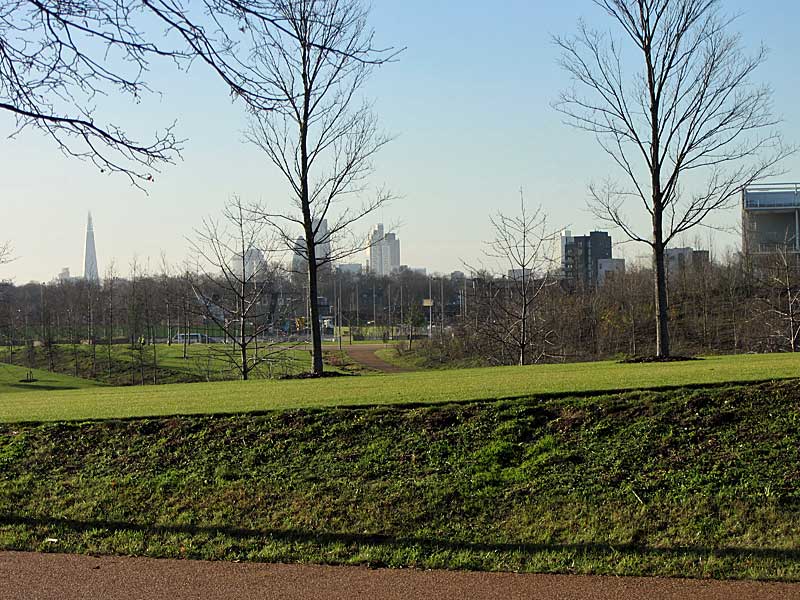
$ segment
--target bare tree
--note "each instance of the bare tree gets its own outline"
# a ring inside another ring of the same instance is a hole
[[[196,62],[206,65],[233,94],[253,110],[271,110],[277,99],[269,95],[269,83],[251,64],[238,58],[249,53],[249,43],[262,31],[274,29],[288,35],[294,35],[273,13],[274,1],[202,0],[191,2],[173,0],[0,0],[0,109],[16,118],[17,132],[33,127],[47,134],[66,155],[90,160],[103,172],[124,173],[137,187],[151,180],[159,164],[174,162],[183,146],[169,125],[147,142],[134,138],[126,129],[103,116],[100,100],[115,93],[137,102],[151,90],[145,77],[153,59],[170,59],[183,69]],[[164,24],[165,31],[153,25]]]
[[[774,252],[761,258],[756,272],[761,280],[761,286],[765,292],[762,302],[765,307],[758,316],[762,324],[772,330],[774,339],[785,341],[792,353],[800,351],[800,263],[796,254],[790,251],[790,242],[776,247]],[[782,348],[787,346],[781,344]]]
[[[12,247],[10,242],[6,241],[7,242],[0,242],[0,265],[5,264],[12,261]]]
[[[547,338],[547,331],[540,328],[542,321],[537,322],[535,304],[542,291],[554,281],[549,277],[552,264],[552,243],[555,238],[554,233],[548,233],[546,216],[540,207],[531,212],[526,206],[522,192],[520,192],[520,209],[518,214],[511,216],[499,212],[490,218],[494,239],[487,242],[486,257],[499,260],[507,273],[495,288],[490,304],[492,316],[484,325],[487,334],[515,354],[517,364],[524,365],[539,359],[544,352],[543,343],[539,348],[539,356],[533,357],[533,349],[538,336],[539,342]]]
[[[312,372],[317,376],[323,373],[322,346],[318,297],[318,273],[321,267],[367,247],[369,242],[346,235],[355,222],[379,208],[390,198],[383,190],[356,207],[345,202],[365,193],[366,179],[372,172],[372,158],[389,140],[378,132],[376,118],[368,104],[357,104],[359,91],[374,66],[385,63],[397,54],[391,50],[377,49],[373,43],[373,31],[367,27],[368,11],[359,0],[272,0],[273,12],[284,28],[268,28],[262,31],[253,58],[265,76],[268,94],[280,101],[273,112],[255,112],[247,137],[262,150],[290,184],[294,209],[288,212],[262,212],[261,216],[276,228],[288,248],[301,254],[306,261],[313,354]],[[296,249],[296,230],[301,228],[303,244]]]
[[[771,112],[771,89],[754,85],[750,78],[767,55],[763,46],[751,57],[742,52],[739,35],[727,32],[733,19],[720,13],[721,0],[594,0],[622,32],[622,42],[580,23],[576,37],[554,39],[562,51],[561,65],[572,77],[576,88],[562,93],[555,105],[575,127],[595,134],[602,148],[620,168],[628,181],[625,185],[608,184],[590,189],[596,215],[619,228],[631,239],[652,246],[655,300],[657,356],[670,356],[664,250],[673,238],[702,223],[711,212],[732,206],[740,190],[755,181],[776,173],[776,164],[795,150],[784,145]],[[628,200],[640,201],[650,219],[650,231],[639,231],[626,212]],[[687,178],[691,178],[692,193],[681,193]]]
[[[273,344],[262,348],[254,354],[250,351],[268,329],[268,311],[265,296],[270,286],[274,284],[273,270],[269,263],[270,249],[266,235],[267,224],[263,219],[253,218],[239,198],[235,198],[225,207],[222,223],[209,219],[204,220],[202,229],[196,232],[196,240],[191,242],[193,248],[206,264],[200,275],[201,279],[193,284],[193,290],[203,309],[204,318],[211,320],[232,342],[233,352],[224,347],[216,349],[239,373],[243,380],[247,380],[251,372],[264,362],[273,359],[287,349],[283,345]]]
[[[18,131],[30,127],[38,128],[51,138],[65,154],[91,160],[101,171],[125,173],[136,184],[152,179],[152,172],[159,163],[175,161],[181,146],[169,126],[148,142],[136,140],[114,123],[102,123],[95,117],[94,104],[113,90],[136,100],[150,90],[143,78],[151,58],[156,56],[189,57],[186,53],[161,48],[145,38],[136,20],[142,8],[139,2],[120,0],[78,0],[73,2],[17,0],[1,0],[0,5],[0,109],[15,116]]]

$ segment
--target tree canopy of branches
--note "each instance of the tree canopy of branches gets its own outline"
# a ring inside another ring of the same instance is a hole
[[[152,179],[160,164],[175,162],[183,145],[169,125],[147,142],[133,137],[127,127],[113,121],[113,116],[97,116],[115,93],[136,102],[151,91],[145,78],[153,60],[158,58],[171,60],[182,69],[198,61],[211,69],[230,90],[233,97],[241,99],[253,110],[271,110],[279,99],[269,95],[270,81],[249,63],[237,57],[250,54],[250,43],[266,31],[274,29],[292,35],[273,15],[273,1],[205,0],[191,3],[177,0],[0,0],[0,110],[13,115],[18,131],[35,127],[49,136],[66,155],[89,160],[103,172],[124,173],[137,187]]]
[[[140,3],[123,0],[79,0],[74,2],[17,0],[3,0],[0,4],[0,109],[15,116],[18,131],[32,126],[43,131],[68,155],[89,159],[102,171],[126,173],[134,183],[152,179],[152,171],[158,163],[171,162],[179,155],[180,143],[169,126],[149,142],[132,138],[120,125],[99,122],[94,115],[97,100],[115,91],[136,100],[149,90],[144,77],[150,60],[156,56],[179,58],[189,56],[179,51],[163,49],[145,37],[137,20],[142,10]]]
[[[572,76],[575,88],[562,93],[555,105],[574,126],[594,134],[605,151],[623,172],[626,184],[607,183],[590,189],[596,215],[621,229],[631,239],[652,246],[656,318],[656,344],[658,356],[670,355],[664,249],[675,237],[704,222],[711,212],[731,206],[744,186],[775,173],[777,164],[795,149],[784,145],[771,112],[771,90],[754,84],[751,77],[767,56],[763,46],[750,57],[742,50],[739,36],[728,32],[733,19],[721,13],[721,0],[594,0],[621,32],[621,40],[580,23],[576,36],[555,38],[562,52],[561,66]],[[630,201],[639,202],[651,221],[649,231],[639,231],[626,213]]]
[[[274,283],[273,268],[268,261],[270,250],[266,236],[266,223],[262,220],[254,220],[237,197],[225,207],[222,223],[209,219],[204,220],[202,229],[196,232],[196,239],[191,245],[206,264],[201,279],[191,285],[202,307],[204,317],[214,322],[232,342],[233,352],[226,347],[215,347],[239,373],[243,380],[247,380],[250,373],[273,354],[281,352],[284,348],[277,344],[259,354],[248,352],[267,331],[269,313],[265,299],[267,292]]]
[[[372,158],[389,140],[378,131],[376,118],[368,104],[360,102],[359,91],[374,66],[390,61],[396,55],[392,50],[375,48],[374,35],[367,25],[368,10],[357,0],[274,0],[272,12],[283,28],[263,28],[252,60],[268,81],[265,94],[279,100],[274,111],[255,111],[247,137],[262,150],[287,180],[291,191],[294,208],[287,212],[263,212],[261,216],[278,230],[288,248],[303,255],[307,262],[308,292],[313,350],[312,373],[321,376],[323,369],[318,290],[318,271],[323,265],[345,257],[366,247],[367,242],[347,233],[355,222],[377,209],[390,198],[382,190],[356,206],[352,199],[364,196],[367,178],[372,172]],[[301,229],[305,247],[296,249],[295,235]],[[329,253],[320,252],[323,246],[331,249]]]
[[[547,232],[546,216],[540,207],[530,212],[521,193],[519,213],[511,216],[499,212],[490,218],[494,239],[488,242],[485,253],[489,258],[498,259],[507,272],[500,285],[495,286],[489,299],[490,318],[482,324],[484,334],[515,354],[519,365],[524,365],[536,360],[533,349],[537,340],[542,341],[547,337],[547,332],[539,331],[534,305],[544,288],[552,283],[550,275],[553,234]],[[546,351],[541,343],[538,347],[539,356]]]

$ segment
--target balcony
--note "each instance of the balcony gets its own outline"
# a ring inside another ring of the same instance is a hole
[[[792,210],[800,208],[800,183],[793,183],[791,184],[754,184],[745,189],[743,195],[743,206],[745,210],[769,210],[773,211]]]

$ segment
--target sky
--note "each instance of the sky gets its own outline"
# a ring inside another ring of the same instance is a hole
[[[361,223],[362,233],[378,222],[397,225],[402,264],[445,273],[482,263],[483,242],[491,237],[489,216],[497,211],[512,213],[518,208],[521,188],[529,205],[543,207],[552,231],[567,227],[576,235],[609,228],[587,211],[588,186],[617,173],[591,135],[568,127],[550,105],[571,82],[557,64],[558,54],[551,35],[573,33],[579,17],[604,30],[612,25],[589,0],[480,2],[472,0],[374,0],[370,21],[381,44],[406,48],[397,61],[377,69],[363,90],[373,102],[383,129],[395,138],[376,157],[371,184],[391,189],[396,199]],[[16,260],[0,267],[0,280],[49,281],[65,266],[75,275],[82,274],[86,213],[92,211],[100,274],[113,264],[117,274],[126,275],[134,259],[142,268],[159,271],[163,257],[177,265],[189,255],[188,239],[204,217],[217,217],[232,195],[278,207],[288,206],[289,188],[259,149],[242,141],[246,120],[242,106],[232,103],[222,84],[198,64],[184,74],[157,63],[147,79],[161,93],[136,104],[111,97],[104,106],[117,122],[144,136],[175,121],[178,135],[186,140],[180,162],[164,166],[143,194],[123,177],[101,174],[91,164],[62,156],[52,142],[32,129],[6,140],[14,130],[13,120],[0,112],[0,240],[11,240]],[[733,25],[742,35],[745,49],[753,50],[763,41],[771,53],[754,78],[773,87],[774,112],[784,120],[781,127],[788,143],[800,143],[799,74],[798,70],[800,5],[787,1],[730,1],[725,6],[742,16]],[[738,236],[704,228],[680,242],[713,247],[718,253],[738,245]],[[647,255],[647,247],[640,244],[615,244],[614,255],[636,260]],[[800,156],[786,160],[781,181],[800,181]],[[733,226],[741,215],[734,209],[713,217],[712,225]],[[622,241],[622,233],[611,230],[615,242]]]

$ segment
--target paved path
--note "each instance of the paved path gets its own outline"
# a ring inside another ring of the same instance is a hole
[[[406,372],[409,370],[389,363],[379,358],[375,353],[375,351],[391,347],[383,344],[356,344],[348,345],[344,344],[342,349],[355,361],[369,368],[386,373],[395,373]]]
[[[423,599],[450,600],[481,599],[496,600],[800,600],[800,584],[782,584],[642,578],[588,577],[379,569],[291,565],[255,564],[111,557],[100,558],[76,555],[0,552],[0,598],[7,600],[298,600],[419,600]]]

